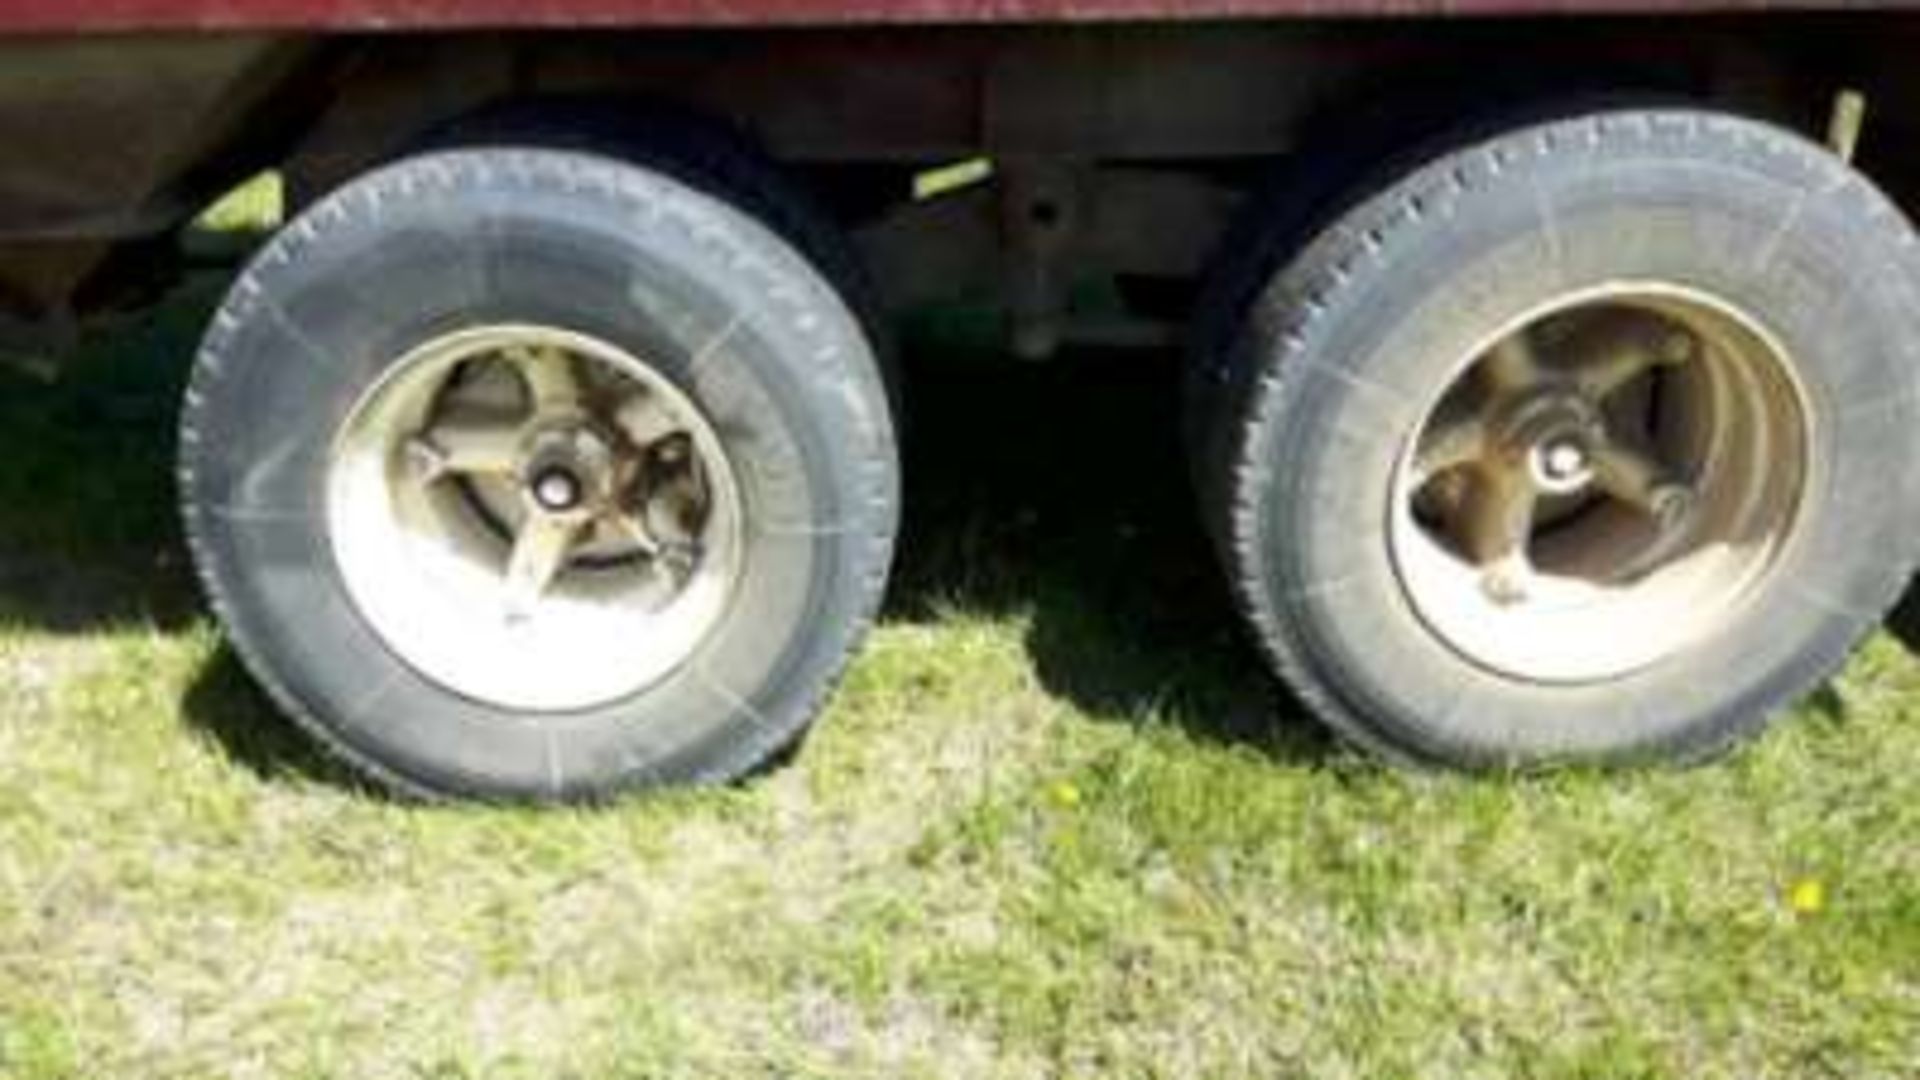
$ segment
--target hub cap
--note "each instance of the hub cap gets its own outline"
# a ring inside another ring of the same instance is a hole
[[[1717,629],[1772,570],[1798,522],[1812,443],[1805,400],[1783,350],[1755,321],[1703,293],[1662,285],[1635,285],[1573,295],[1517,322],[1476,352],[1426,416],[1402,461],[1395,487],[1392,551],[1404,590],[1421,618],[1454,649],[1503,674],[1546,683],[1611,679],[1659,661]]]
[[[476,700],[514,710],[573,711],[608,704],[649,687],[687,661],[721,617],[739,578],[741,509],[731,468],[715,432],[693,402],[644,361],[601,341],[549,327],[502,326],[451,333],[409,354],[356,406],[336,445],[329,481],[328,528],[337,564],[354,603],[388,645],[423,675]]]

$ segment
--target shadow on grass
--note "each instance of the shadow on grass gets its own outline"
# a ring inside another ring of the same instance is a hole
[[[1885,628],[1910,651],[1920,655],[1920,584],[1911,585],[1899,604],[1885,621]]]
[[[1207,739],[1245,744],[1282,756],[1318,756],[1326,743],[1275,690],[1242,635],[1193,510],[1179,435],[1178,369],[1172,356],[1082,356],[1051,366],[968,358],[911,364],[907,518],[888,619],[926,621],[950,612],[1024,617],[1035,668],[1047,689],[1096,716],[1122,723],[1165,722]],[[0,371],[0,568],[0,623],[77,634],[133,625],[178,629],[204,617],[179,535],[172,477],[175,414],[188,362],[224,279],[212,272],[197,277],[154,313],[97,330],[58,384]],[[262,776],[340,779],[340,771],[278,715],[229,651],[221,650],[182,703],[188,720],[245,767]]]
[[[1198,738],[1247,745],[1280,757],[1319,757],[1328,743],[1299,707],[1279,693],[1244,634],[1194,505],[1181,430],[1180,363],[1173,355],[1086,354],[1041,365],[978,358],[928,359],[908,366],[907,505],[901,548],[887,613],[895,621],[925,621],[950,613],[1024,616],[1029,622],[1027,646],[1044,687],[1092,714],[1122,723],[1169,723]]]
[[[1095,716],[1119,723],[1166,723],[1204,739],[1251,746],[1275,756],[1315,758],[1328,742],[1276,688],[1243,635],[1193,507],[1179,428],[1179,372],[1175,357],[1133,354],[1079,356],[1042,366],[979,358],[922,358],[908,365],[907,515],[886,618],[896,622],[930,622],[950,614],[1022,617],[1036,672],[1046,689]],[[100,329],[81,350],[63,381],[50,385],[0,370],[0,625],[75,635],[136,625],[180,629],[204,617],[178,531],[172,476],[175,414],[186,369],[205,319],[225,284],[223,275],[207,272],[151,314]],[[344,773],[279,716],[230,651],[221,649],[182,703],[188,720],[245,767],[263,776],[340,781]],[[1890,632],[1920,650],[1920,589],[1887,621]]]
[[[355,790],[376,798],[387,798],[389,793],[358,777],[324,751],[278,711],[230,647],[223,643],[211,660],[197,674],[182,704],[182,713],[197,730],[218,745],[230,761],[267,781],[292,780],[323,783]]]
[[[1274,685],[1243,635],[1193,507],[1179,431],[1179,372],[1173,356],[1081,355],[1043,366],[979,358],[922,358],[908,365],[907,516],[886,616],[894,622],[928,622],[953,614],[1022,617],[1036,673],[1046,689],[1095,716],[1119,723],[1169,723],[1199,738],[1248,746],[1279,757],[1316,758],[1328,741]],[[204,321],[225,284],[224,274],[201,273],[153,313],[99,329],[86,343],[61,382],[49,385],[0,367],[0,626],[76,635],[135,625],[179,629],[204,617],[178,531],[172,476],[175,414],[185,373]],[[191,724],[259,776],[343,782],[344,772],[283,719],[224,647],[196,681],[182,707]],[[1889,631],[1920,651],[1920,589],[1888,619]]]
[[[183,385],[200,333],[226,283],[226,273],[198,274],[158,309],[93,327],[56,382],[0,367],[0,625],[44,633],[83,635],[138,628],[183,631],[206,616],[180,530],[174,486],[175,427]],[[280,718],[225,646],[198,675],[181,706],[187,721],[244,767],[266,778],[301,776],[341,782],[345,773]]]
[[[153,314],[104,326],[91,333],[62,379],[51,383],[0,367],[0,562],[0,623],[59,633],[82,633],[116,626],[147,625],[173,630],[198,617],[198,603],[177,522],[173,485],[174,425],[184,376],[217,283],[199,283]]]

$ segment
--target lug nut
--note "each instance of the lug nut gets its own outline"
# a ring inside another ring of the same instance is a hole
[[[404,450],[406,461],[416,477],[423,482],[430,483],[438,480],[447,473],[448,461],[447,455],[437,446],[423,437],[416,437],[406,443]]]
[[[1513,606],[1524,602],[1527,598],[1526,586],[1519,576],[1507,569],[1495,569],[1487,572],[1483,577],[1482,588],[1489,598],[1500,606]]]
[[[1662,530],[1673,530],[1681,525],[1692,508],[1693,494],[1688,486],[1681,484],[1666,484],[1658,487],[1650,494],[1649,504],[1652,515]]]

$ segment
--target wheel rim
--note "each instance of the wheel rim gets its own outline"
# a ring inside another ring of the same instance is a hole
[[[1534,682],[1573,683],[1614,679],[1669,658],[1720,629],[1765,584],[1797,532],[1811,468],[1811,413],[1786,351],[1758,322],[1721,300],[1685,287],[1641,283],[1612,285],[1559,298],[1508,325],[1471,354],[1424,416],[1400,461],[1393,493],[1392,549],[1401,585],[1421,619],[1455,651],[1503,675]]]
[[[327,495],[328,528],[335,560],[354,603],[388,647],[426,677],[469,698],[510,710],[549,712],[585,710],[626,698],[656,683],[687,662],[721,619],[740,578],[742,511],[733,472],[720,440],[698,407],[655,369],[619,348],[580,334],[541,326],[505,325],[460,331],[432,340],[399,360],[353,409],[334,446]]]

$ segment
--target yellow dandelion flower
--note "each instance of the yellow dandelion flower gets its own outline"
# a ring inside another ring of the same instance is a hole
[[[1805,878],[1794,883],[1788,893],[1789,906],[1796,914],[1807,916],[1818,914],[1825,909],[1827,902],[1827,892],[1824,883],[1815,878]]]

